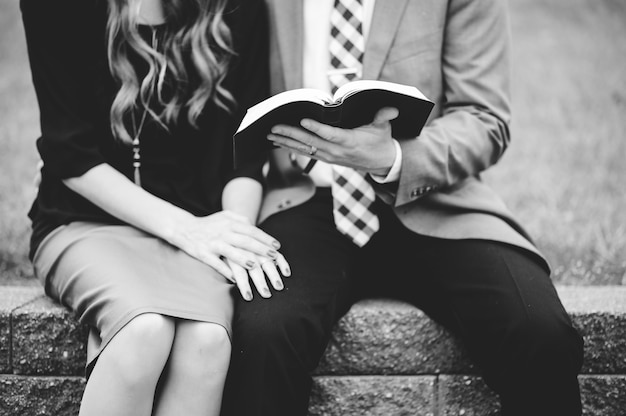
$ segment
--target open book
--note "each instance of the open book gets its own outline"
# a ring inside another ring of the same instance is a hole
[[[415,87],[378,80],[358,80],[343,85],[332,96],[320,90],[304,88],[286,91],[275,95],[248,109],[234,137],[234,162],[236,167],[262,157],[263,153],[275,147],[266,137],[274,125],[283,124],[297,126],[304,117],[330,125],[350,129],[371,123],[376,113],[383,107],[396,107],[399,111],[399,116],[391,121],[392,135],[395,139],[415,138],[419,135],[429,116],[434,104]]]

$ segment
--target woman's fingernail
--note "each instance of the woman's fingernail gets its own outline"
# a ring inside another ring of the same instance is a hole
[[[291,271],[289,267],[285,267],[284,270],[284,274],[285,276],[289,276],[291,275]]]
[[[278,290],[282,290],[284,287],[282,281],[278,280],[277,280],[274,285],[274,287]]]
[[[268,288],[263,288],[262,290],[262,294],[267,297],[270,297],[271,295],[271,293]]]
[[[268,257],[272,258],[276,258],[277,254],[277,252],[273,250],[269,250],[267,253]]]
[[[248,269],[251,269],[255,267],[255,262],[248,260],[245,264]]]
[[[246,291],[244,295],[244,299],[248,301],[252,300],[252,293],[250,291]]]
[[[272,246],[276,248],[277,249],[279,249],[281,246],[279,241],[275,240],[272,242]]]

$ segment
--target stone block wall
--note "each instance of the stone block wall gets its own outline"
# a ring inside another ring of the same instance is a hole
[[[500,414],[497,397],[484,383],[460,343],[416,308],[402,302],[381,299],[363,301],[355,305],[334,330],[333,338],[317,371],[309,412],[311,416],[390,415],[422,415],[427,416],[468,415],[483,416]],[[84,384],[83,377],[87,330],[78,324],[67,310],[47,299],[40,288],[0,287],[0,416],[76,415]],[[561,298],[585,341],[585,360],[579,379],[583,398],[584,414],[588,416],[626,416],[626,287],[558,287]]]

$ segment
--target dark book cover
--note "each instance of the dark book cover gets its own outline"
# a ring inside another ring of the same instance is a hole
[[[418,137],[435,104],[422,95],[408,95],[380,88],[369,88],[351,91],[336,102],[327,102],[315,101],[304,96],[308,90],[304,90],[302,100],[296,99],[274,107],[270,105],[267,109],[257,108],[252,120],[244,120],[238,131],[234,136],[234,162],[236,167],[265,157],[265,153],[276,146],[266,138],[272,127],[279,124],[298,126],[302,119],[309,118],[333,126],[349,129],[372,123],[376,113],[383,107],[396,107],[399,111],[398,117],[391,121],[392,136],[398,140]]]

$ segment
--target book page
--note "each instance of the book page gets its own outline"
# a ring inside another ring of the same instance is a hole
[[[309,88],[300,88],[286,91],[275,95],[249,108],[237,131],[241,131],[260,118],[264,115],[275,109],[291,102],[304,101],[314,102],[323,105],[332,101],[330,95],[320,90]]]
[[[343,85],[336,91],[333,97],[334,101],[340,101],[356,92],[371,89],[378,89],[390,91],[418,98],[424,100],[428,100],[421,91],[415,87],[407,85],[377,80],[356,80]]]

